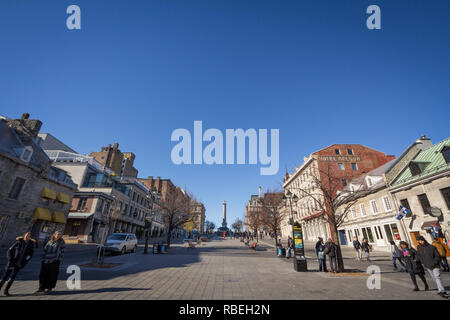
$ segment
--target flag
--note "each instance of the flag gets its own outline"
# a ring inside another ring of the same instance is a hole
[[[397,213],[396,218],[397,220],[401,220],[404,216],[409,214],[410,213],[409,210],[402,206],[399,207],[399,212]]]

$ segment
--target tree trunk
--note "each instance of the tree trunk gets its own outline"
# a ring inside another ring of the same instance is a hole
[[[171,238],[172,229],[169,227],[167,235],[167,248],[170,248]]]
[[[337,227],[335,224],[331,224],[332,231],[333,235],[333,239],[335,243],[336,247],[336,255],[337,265],[338,269],[337,272],[344,272],[345,270],[342,254],[340,243],[339,235],[338,232]]]

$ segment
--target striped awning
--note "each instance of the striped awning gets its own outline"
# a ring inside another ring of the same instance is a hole
[[[41,197],[44,198],[55,200],[56,200],[56,192],[50,188],[44,187],[41,194]]]
[[[35,211],[34,218],[36,219],[48,221],[52,221],[52,217],[49,210],[47,209],[38,207]]]
[[[61,223],[66,223],[67,220],[64,213],[56,211],[55,211],[52,216],[54,222]]]

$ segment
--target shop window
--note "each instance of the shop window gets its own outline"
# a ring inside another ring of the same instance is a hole
[[[401,240],[399,231],[396,223],[390,225],[392,232],[393,235],[395,240]]]
[[[23,188],[25,181],[25,179],[18,177],[17,176],[12,186],[8,196],[9,196],[10,199],[14,199],[17,200]]]
[[[418,198],[424,213],[427,214],[431,214],[431,206],[428,199],[426,194],[421,194],[417,196],[419,197]]]
[[[440,190],[443,197],[445,201],[446,205],[449,211],[450,209],[450,187],[448,187]]]
[[[377,240],[381,239],[380,238],[377,227],[374,227],[375,233]]]

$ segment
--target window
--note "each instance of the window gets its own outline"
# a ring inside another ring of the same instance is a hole
[[[23,186],[26,180],[19,177],[16,177],[16,178],[9,193],[9,198],[17,200],[22,190]]]
[[[370,227],[364,227],[366,228],[362,228],[363,237],[369,241],[367,242],[373,243],[374,241],[373,235],[372,231]]]
[[[410,207],[409,203],[407,199],[401,199],[400,202],[400,204],[410,212],[411,215],[412,211]]]
[[[420,194],[422,195],[418,195],[418,198],[424,213],[427,214],[431,214],[431,206],[427,197],[426,194]]]
[[[378,212],[378,210],[377,205],[375,200],[371,200],[373,201],[370,201],[371,207],[372,208],[372,212],[373,214],[377,214]]]
[[[443,156],[447,164],[450,163],[450,148],[449,146],[445,146],[442,151]]]
[[[378,241],[380,239],[379,234],[376,226],[375,228],[374,226],[375,234]]]
[[[339,170],[344,170],[344,166],[343,163],[338,163],[338,166]]]
[[[349,155],[353,155],[353,150],[351,149],[347,149],[348,156]]]
[[[358,169],[358,167],[356,163],[351,163],[352,169],[353,171],[357,171]]]
[[[374,227],[377,229],[378,229],[378,234],[379,232],[380,239],[383,239],[383,235],[381,229],[381,227],[379,226]]]
[[[392,209],[388,196],[384,196],[386,197],[383,197],[383,201],[386,213],[387,212],[393,211],[392,210]]]
[[[336,155],[340,155],[340,150],[339,149],[335,149],[335,153]]]
[[[414,162],[411,162],[409,165],[410,170],[412,175],[414,176],[418,175],[422,173],[422,171],[418,164]]]
[[[341,178],[342,185],[345,186],[347,185],[347,181],[344,177],[342,180]]]
[[[440,190],[444,199],[446,203],[447,208],[450,210],[450,187],[448,187]]]
[[[83,198],[79,198],[79,201],[77,209],[78,211],[82,211],[85,210],[87,202],[87,198],[85,197],[81,197]]]
[[[7,224],[9,217],[10,216],[4,215],[0,215],[0,237],[1,237],[3,233],[6,229]]]
[[[356,211],[354,206],[353,205],[350,209],[352,219],[356,219]]]
[[[366,216],[366,212],[364,204],[360,204],[360,208],[361,214],[363,217]]]

